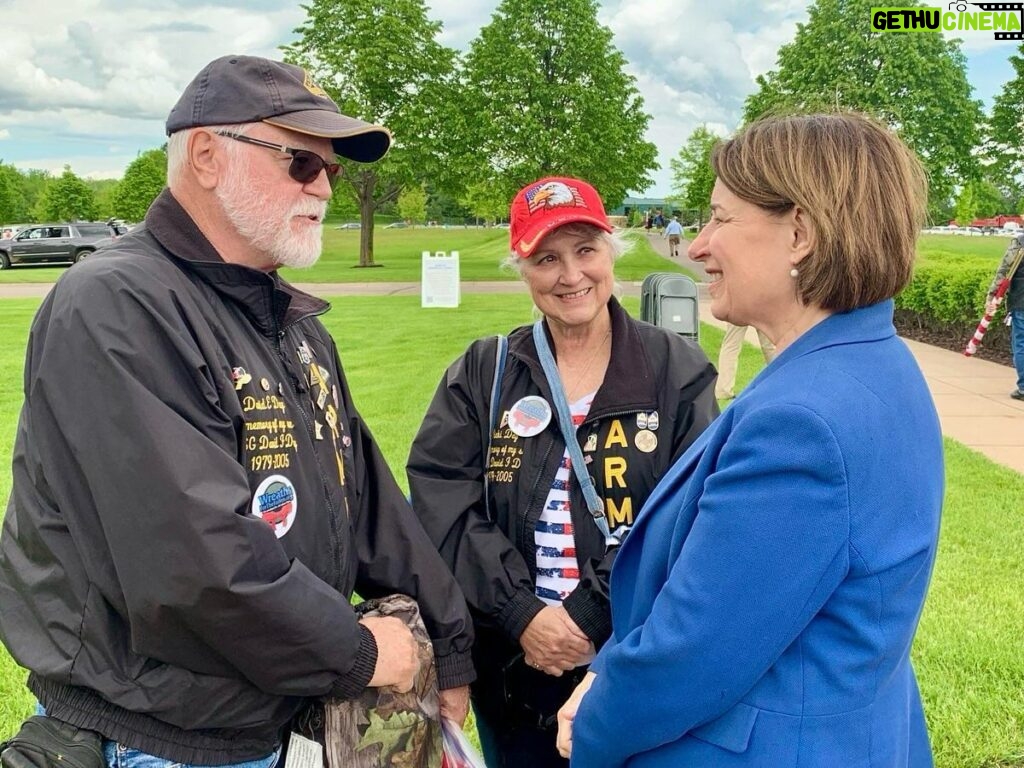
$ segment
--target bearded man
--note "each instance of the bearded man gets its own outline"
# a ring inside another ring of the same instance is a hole
[[[386,128],[347,117],[300,67],[255,57],[227,55],[208,64],[188,86],[168,117],[168,185],[148,211],[144,224],[67,271],[48,294],[33,323],[25,365],[25,399],[15,443],[12,492],[0,542],[0,637],[16,661],[31,672],[27,684],[48,717],[100,733],[108,766],[152,768],[176,763],[272,768],[290,718],[312,697],[354,698],[369,686],[410,690],[419,668],[416,643],[406,625],[394,617],[359,619],[349,603],[354,590],[369,598],[399,591],[416,599],[433,642],[444,715],[464,720],[472,678],[472,627],[463,596],[402,494],[352,400],[332,338],[317,318],[330,305],[285,283],[276,269],[313,265],[320,254],[323,219],[339,168],[335,155],[366,163],[382,158],[392,139]]]

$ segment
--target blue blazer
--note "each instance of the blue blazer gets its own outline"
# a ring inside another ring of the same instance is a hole
[[[944,477],[941,433],[933,402],[917,364],[893,328],[891,300],[823,320],[782,352],[667,472],[648,500],[616,558],[611,580],[613,635],[591,667],[598,675],[574,722],[572,766],[584,768],[638,767],[919,768],[933,764],[910,652],[936,553]]]

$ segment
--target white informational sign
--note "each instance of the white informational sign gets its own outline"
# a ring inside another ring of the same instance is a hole
[[[447,253],[440,251],[433,253],[424,250],[422,257],[421,307],[458,307],[460,302],[460,286],[459,255],[457,251]]]

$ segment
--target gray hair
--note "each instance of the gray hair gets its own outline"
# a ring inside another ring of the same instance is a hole
[[[187,141],[194,130],[206,130],[214,133],[223,132],[245,134],[254,123],[243,123],[245,124],[203,126],[176,131],[169,136],[167,144],[167,182],[169,187],[176,183],[187,162]],[[229,156],[233,158],[238,149],[237,142],[228,141],[225,146]]]

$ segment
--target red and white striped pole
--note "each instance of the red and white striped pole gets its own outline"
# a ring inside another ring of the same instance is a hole
[[[964,350],[965,356],[973,356],[977,350],[990,324],[992,319],[1010,286],[1012,278],[1024,259],[1024,247],[1020,246],[1019,238],[1012,242],[1006,255],[1016,248],[1016,252],[1013,257],[1006,275],[998,284],[990,302],[986,302],[986,310],[973,336]]]
[[[984,336],[988,329],[992,319],[1009,287],[1011,282],[1009,278],[1004,278],[998,285],[993,297],[991,307],[991,311],[987,308],[973,336],[967,345],[964,351],[964,355],[969,356],[973,356],[977,350]]]

